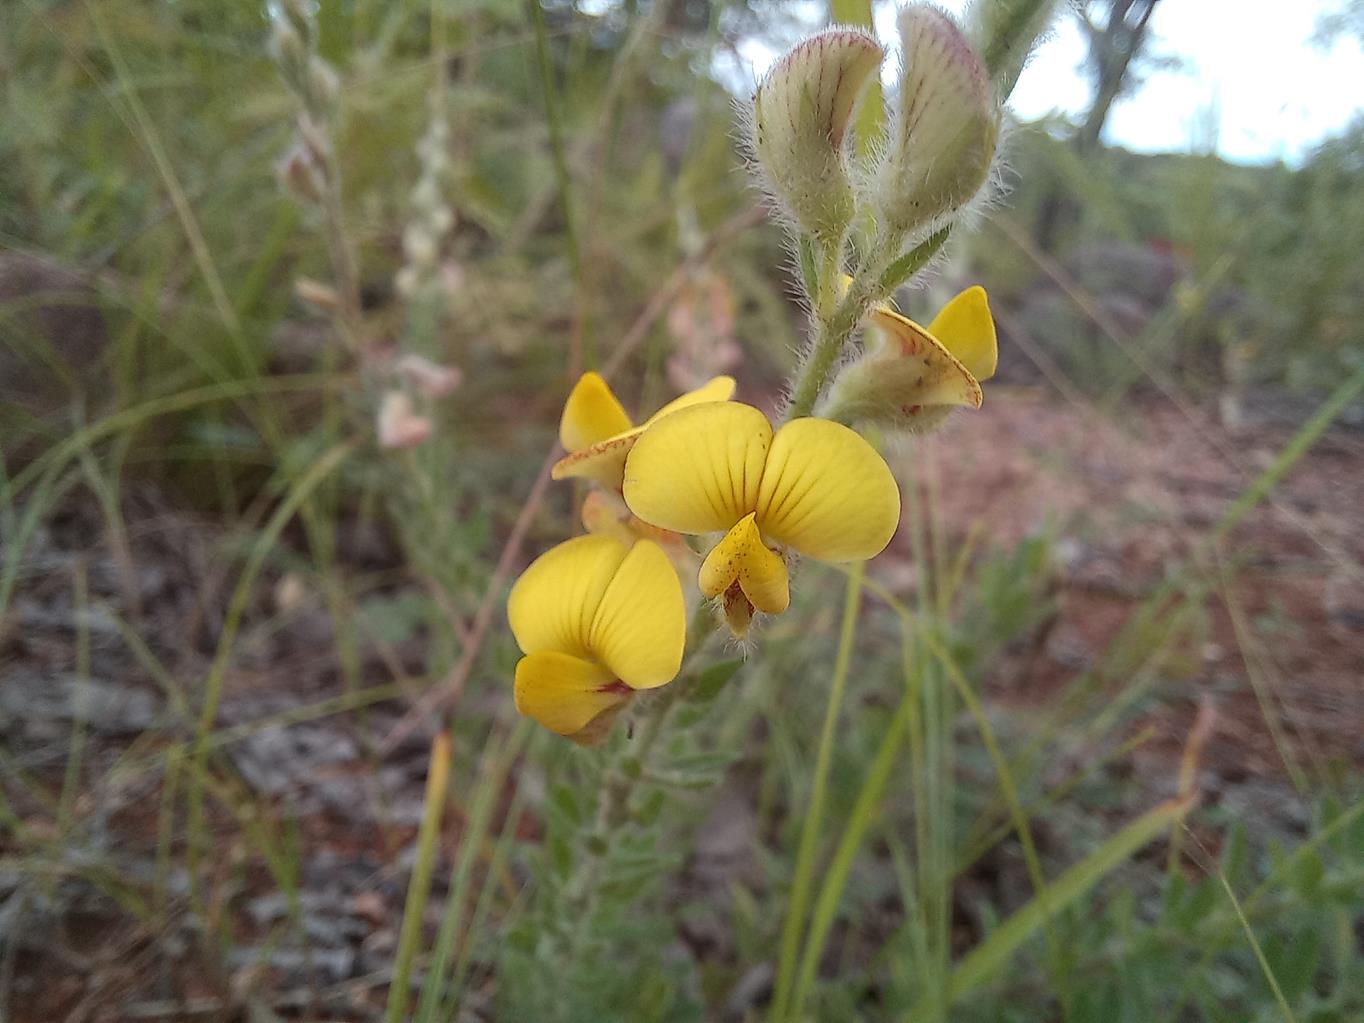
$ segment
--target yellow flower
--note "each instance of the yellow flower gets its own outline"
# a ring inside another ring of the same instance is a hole
[[[699,559],[680,534],[654,526],[633,515],[618,492],[594,488],[584,498],[580,515],[583,526],[589,534],[608,536],[628,546],[641,539],[650,540],[658,544],[673,564],[684,583],[694,577]]]
[[[673,679],[680,669],[685,644],[686,611],[678,576],[658,544],[642,540],[629,547],[607,536],[582,536],[557,545],[533,562],[512,588],[507,608],[512,632],[524,654],[515,671],[515,701],[518,710],[553,731],[587,745],[600,740],[636,690],[660,687]]]
[[[725,533],[703,561],[698,582],[705,597],[721,597],[733,632],[743,635],[754,611],[781,613],[789,604],[788,551],[831,562],[862,560],[875,556],[888,544],[899,522],[900,503],[897,485],[884,460],[860,435],[837,423],[818,418],[799,418],[774,431],[761,411],[740,403],[707,403],[677,412],[647,429],[629,454],[624,477],[624,500],[635,515],[653,525],[684,534]]]
[[[699,388],[687,393],[667,404],[640,426],[636,427],[604,379],[596,372],[586,372],[578,381],[565,404],[560,425],[560,440],[568,455],[556,463],[552,470],[552,479],[579,477],[590,479],[611,490],[620,491],[625,460],[637,439],[646,428],[672,412],[703,402],[729,401],[736,386],[732,377],[717,376]]]
[[[896,312],[889,304],[878,305],[872,312],[867,356],[843,369],[820,408],[820,414],[845,422],[872,423],[921,433],[940,425],[954,406],[980,408],[983,398],[981,383],[994,375],[997,364],[997,336],[984,289],[976,285],[955,296],[926,328]]]

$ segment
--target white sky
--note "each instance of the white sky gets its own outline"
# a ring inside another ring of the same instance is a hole
[[[1186,151],[1214,146],[1225,158],[1245,162],[1298,159],[1318,141],[1341,132],[1364,108],[1364,52],[1357,41],[1343,38],[1326,50],[1311,42],[1320,13],[1339,8],[1343,0],[1161,0],[1152,17],[1150,53],[1180,59],[1181,68],[1151,72],[1137,91],[1114,104],[1105,129],[1105,140],[1142,151]],[[1033,119],[1053,111],[1074,113],[1086,107],[1090,90],[1081,71],[1085,45],[1073,18],[1063,16],[1024,72],[1009,105],[1021,119]],[[778,55],[774,48],[754,38],[740,44],[741,57],[752,65],[741,70],[744,78],[755,81]],[[878,35],[890,46],[898,46],[894,26],[895,4],[877,0]],[[939,0],[942,6],[959,14],[967,0]],[[811,5],[812,20],[824,5]],[[893,74],[893,59],[885,67]]]

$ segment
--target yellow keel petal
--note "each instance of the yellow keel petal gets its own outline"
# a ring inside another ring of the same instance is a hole
[[[782,613],[789,605],[789,576],[783,559],[764,544],[755,522],[755,515],[751,513],[732,528],[708,555],[702,565],[698,585],[705,596],[713,598],[725,593],[736,582],[754,608],[765,613]]]
[[[514,696],[517,710],[560,735],[571,736],[584,730],[597,718],[621,706],[630,694],[617,681],[610,669],[596,662],[553,651],[545,651],[524,656],[516,667]]]

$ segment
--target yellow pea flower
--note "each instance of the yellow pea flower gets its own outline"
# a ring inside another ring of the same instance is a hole
[[[599,742],[636,690],[655,688],[670,682],[680,669],[685,644],[686,610],[678,576],[660,546],[648,540],[628,546],[607,536],[582,536],[557,545],[534,561],[513,586],[508,600],[508,615],[513,635],[525,655],[516,666],[514,695],[517,709],[551,730],[586,745]]]
[[[593,488],[584,499],[580,516],[584,529],[590,534],[608,536],[628,546],[641,539],[650,540],[658,544],[673,564],[684,584],[694,577],[699,559],[680,534],[648,524],[630,512],[619,492]]]
[[[872,313],[867,356],[843,369],[819,410],[822,415],[845,422],[870,423],[922,433],[941,425],[953,407],[979,408],[984,398],[980,382],[993,376],[997,366],[997,335],[984,289],[974,285],[952,299],[926,328],[895,311],[889,303],[876,306]]]
[[[636,427],[604,379],[596,372],[586,372],[579,380],[570,394],[562,414],[560,426],[560,441],[569,454],[554,465],[551,473],[554,480],[575,477],[588,478],[611,490],[620,491],[625,460],[637,439],[646,428],[672,412],[703,402],[728,401],[735,389],[735,380],[728,376],[719,376],[667,404],[641,425]]]
[[[754,612],[781,613],[789,605],[788,551],[835,563],[871,558],[885,548],[899,524],[899,490],[885,461],[861,436],[845,426],[823,419],[802,417],[774,431],[763,412],[741,403],[706,403],[676,412],[650,427],[636,443],[626,462],[623,497],[634,515],[658,527],[686,534],[725,533],[702,562],[698,582],[705,597],[722,597],[727,619],[736,635],[744,635]]]

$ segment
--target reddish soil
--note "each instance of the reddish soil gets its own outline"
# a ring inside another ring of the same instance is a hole
[[[996,674],[993,696],[1006,703],[1045,704],[1104,652],[1139,606],[1171,576],[1208,587],[1201,603],[1207,619],[1176,673],[1191,685],[1188,702],[1164,703],[1149,717],[1159,737],[1148,751],[1181,749],[1201,696],[1213,700],[1217,724],[1205,754],[1223,768],[1250,775],[1283,772],[1284,766],[1253,690],[1246,685],[1247,659],[1270,692],[1296,757],[1320,765],[1333,757],[1348,764],[1364,761],[1364,524],[1364,434],[1343,429],[1330,432],[1290,471],[1270,496],[1215,545],[1209,541],[1219,520],[1288,442],[1293,431],[1279,426],[1232,433],[1195,410],[1148,398],[1121,410],[1121,425],[1039,393],[995,387],[980,412],[961,415],[923,447],[938,477],[938,509],[952,539],[960,543],[968,529],[983,527],[986,541],[1006,546],[1049,528],[1057,539],[1056,617],[1038,638],[1038,656],[1012,660]],[[1239,638],[1228,602],[1242,624]]]

